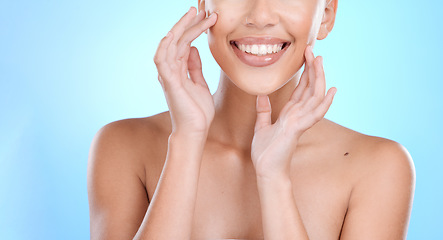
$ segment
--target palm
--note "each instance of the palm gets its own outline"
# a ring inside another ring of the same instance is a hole
[[[305,53],[306,57],[306,65],[299,84],[292,95],[289,101],[284,107],[280,113],[279,117],[275,123],[271,125],[271,107],[267,96],[259,96],[257,99],[257,117],[254,136],[251,148],[251,154],[257,175],[272,178],[281,174],[289,174],[289,167],[292,154],[295,149],[299,139],[302,134],[316,123],[323,118],[332,103],[333,97],[337,89],[331,88],[325,96],[325,81],[323,69],[321,61],[315,59],[311,49],[308,47]]]
[[[280,124],[276,123],[275,124],[264,127],[256,132],[253,139],[251,149],[251,154],[252,160],[256,170],[261,173],[265,171],[273,173],[282,173],[286,172],[289,168],[289,163],[288,159],[290,158],[291,154],[290,150],[293,143],[290,142],[291,139],[285,137],[285,133],[281,133],[284,131],[284,127],[280,126]]]
[[[178,87],[175,89],[170,91],[166,90],[165,93],[168,103],[173,119],[180,118],[181,126],[188,129],[191,128],[197,130],[204,130],[209,126],[214,116],[214,104],[212,96],[208,88],[194,82],[188,79],[183,82],[183,86]]]

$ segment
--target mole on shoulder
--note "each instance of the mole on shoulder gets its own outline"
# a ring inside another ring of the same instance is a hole
[[[349,152],[347,152],[343,154],[345,155],[343,156],[348,156],[349,154]]]

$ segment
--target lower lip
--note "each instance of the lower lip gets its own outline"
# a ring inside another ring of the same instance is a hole
[[[233,48],[234,52],[241,61],[246,64],[253,67],[263,67],[268,66],[278,61],[280,58],[285,52],[289,46],[289,44],[284,48],[278,52],[261,56],[258,56],[244,52],[239,49],[232,43],[231,46]]]

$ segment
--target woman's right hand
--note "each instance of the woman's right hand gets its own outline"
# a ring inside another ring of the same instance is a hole
[[[166,37],[161,40],[156,53],[154,59],[158,72],[158,78],[164,92],[170,112],[173,132],[188,135],[206,136],[214,116],[215,111],[213,99],[202,73],[202,67],[200,57],[198,51],[195,47],[191,47],[191,42],[199,36],[206,30],[215,24],[218,16],[214,13],[206,19],[204,10],[196,15],[196,8],[192,7],[173,27]]]

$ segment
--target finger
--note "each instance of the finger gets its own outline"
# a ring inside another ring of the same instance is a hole
[[[188,46],[178,47],[180,53],[170,55],[175,58],[173,59],[175,60],[179,59],[178,60],[183,63],[188,63],[188,62],[190,55],[190,44],[191,46],[190,42]],[[193,26],[205,19],[206,13],[205,11],[201,10],[199,12],[192,22],[189,26],[188,29]],[[182,64],[181,67],[182,75],[184,76],[188,74],[188,68],[187,64]],[[182,56],[180,57],[175,57],[177,56]]]
[[[204,19],[205,19],[206,15],[206,12],[204,10],[200,10],[197,15],[193,20],[192,23],[188,26],[193,26]]]
[[[189,45],[186,47],[185,47],[182,49],[179,47],[176,48],[180,50],[183,50],[179,53],[173,55],[171,54],[175,59],[176,57],[177,56],[183,56],[180,58],[178,58],[184,62],[188,62],[190,42]],[[200,11],[189,26],[188,29],[201,21],[206,18],[205,17],[206,13],[202,10],[200,10]],[[187,67],[185,66],[183,66],[184,71],[187,71]],[[176,47],[175,45],[174,47]]]
[[[188,64],[188,68],[189,74],[191,79],[194,83],[199,84],[209,89],[207,84],[203,76],[202,70],[202,66],[201,61],[197,48],[193,47],[191,47],[189,57]]]
[[[184,52],[185,57],[184,58],[179,60],[181,68],[181,76],[187,76],[188,74],[188,66],[190,54],[190,47],[187,47]]]
[[[189,27],[192,23],[195,17],[196,12],[196,8],[195,7],[191,7],[185,15],[172,27],[171,31],[176,37],[173,42],[174,45],[180,38],[183,34]]]
[[[308,78],[308,67],[306,63],[305,66],[305,67],[298,84],[295,89],[292,95],[291,96],[290,101],[294,102],[292,103],[297,103],[300,99],[302,95],[305,90],[309,79]]]
[[[214,13],[210,14],[206,19],[204,11],[200,11],[200,16],[196,17],[196,19],[195,24],[192,24],[183,34],[179,42],[190,42],[194,39],[200,35],[206,30],[213,26],[216,22],[218,17],[217,13]]]
[[[315,109],[314,114],[317,118],[319,120],[325,116],[331,105],[337,91],[337,88],[333,87],[329,89],[325,97],[318,107]]]
[[[168,69],[168,64],[166,64],[167,54],[170,44],[173,38],[173,33],[169,32],[168,33],[160,42],[155,55],[154,56],[154,62],[159,72],[159,74],[166,74],[169,72]]]
[[[312,46],[307,46],[305,52],[305,56],[306,60],[305,63],[308,67],[307,69],[307,73],[308,79],[306,88],[303,93],[301,99],[301,101],[306,101],[311,95],[311,90],[315,76],[314,68],[313,64],[314,56],[312,50]]]
[[[308,55],[310,67],[309,72],[309,84],[310,94],[313,95],[315,90],[315,83],[316,79],[315,70],[315,61],[316,59],[313,52],[312,46],[311,45],[309,51]]]
[[[178,52],[176,58],[178,59],[182,59],[186,57],[185,52],[186,52],[186,48],[189,48],[192,42],[206,30],[215,24],[217,19],[217,15],[218,14],[214,13],[207,18],[201,21],[188,29],[183,35],[178,42],[177,45]]]
[[[315,67],[315,78],[314,95],[317,99],[318,98],[320,102],[323,98],[325,94],[325,89],[326,87],[324,70],[323,65],[323,57],[320,56],[319,55],[314,63]]]
[[[257,116],[254,133],[265,127],[271,125],[271,107],[270,103],[269,98],[268,96],[257,96],[256,111],[257,109]]]
[[[315,58],[314,63],[315,71],[314,69],[315,75],[315,80],[312,87],[315,95],[311,95],[308,99],[305,104],[308,108],[315,109],[321,103],[325,96],[325,90],[326,86],[324,72],[322,63],[323,59],[321,56],[317,56],[319,57]]]
[[[179,64],[180,69],[178,69],[181,73],[182,76],[187,76],[188,69],[187,64],[183,64],[188,62],[189,55],[190,51],[189,46],[190,48],[190,45],[182,48],[178,47],[176,42],[180,39],[180,37],[176,37],[178,38],[175,38],[170,47],[168,54],[168,60],[172,62],[173,61],[177,60],[177,55],[178,57],[177,49],[179,49],[181,58],[178,58],[178,59],[181,64]],[[188,24],[188,28],[185,31],[181,32],[181,34],[191,27],[192,26],[199,22],[203,20],[205,16],[205,12],[201,10],[192,20],[192,22]]]
[[[171,60],[175,60],[176,55],[177,51],[177,47],[176,45],[179,40],[183,34],[191,25],[195,20],[195,15],[196,11],[195,7],[191,7],[185,15],[174,25],[170,31],[173,33],[174,37],[169,49],[167,61]]]

